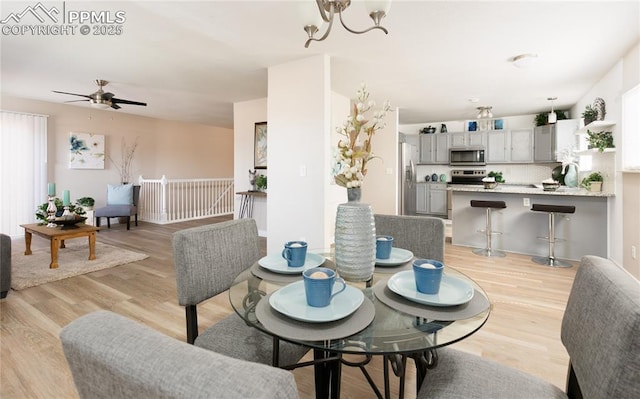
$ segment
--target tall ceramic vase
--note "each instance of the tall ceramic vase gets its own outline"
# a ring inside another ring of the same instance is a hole
[[[346,280],[353,281],[367,281],[372,277],[375,265],[376,235],[374,216],[371,206],[360,202],[361,188],[350,188],[348,192],[348,203],[338,204],[335,229],[335,258],[337,270],[340,276]]]
[[[565,175],[564,178],[564,182],[567,187],[577,187],[578,185],[577,165],[573,163],[569,163],[571,164],[566,165]]]

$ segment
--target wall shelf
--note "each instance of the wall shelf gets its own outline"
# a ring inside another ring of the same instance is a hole
[[[576,134],[586,134],[588,130],[594,132],[598,132],[606,130],[608,128],[612,127],[616,125],[616,123],[612,121],[603,120],[601,121],[595,121],[581,128],[576,131]]]
[[[605,148],[603,152],[601,152],[596,148],[591,148],[593,149],[582,150],[575,152],[579,155],[585,155],[597,153],[612,153],[616,152],[616,148]]]

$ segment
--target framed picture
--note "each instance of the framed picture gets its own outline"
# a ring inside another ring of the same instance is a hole
[[[105,149],[105,136],[103,135],[88,133],[81,133],[71,132],[69,144],[69,169],[104,169]]]
[[[494,123],[493,129],[496,130],[502,130],[505,128],[503,119],[495,119],[493,125]]]
[[[470,131],[469,132],[478,130],[478,125],[477,121],[473,120],[474,121],[467,121],[466,126],[466,131]]]
[[[267,122],[261,122],[255,123],[254,132],[254,169],[267,169]]]

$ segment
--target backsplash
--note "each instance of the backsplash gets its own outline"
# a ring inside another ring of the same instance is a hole
[[[491,171],[499,171],[503,173],[503,178],[507,183],[518,184],[526,184],[539,183],[550,177],[553,168],[561,164],[490,164],[483,167],[470,167],[464,169],[484,169],[487,173]],[[417,165],[417,181],[421,182],[425,181],[425,176],[435,174],[446,174],[448,183],[451,179],[451,169],[462,169],[458,167],[451,167],[447,165]]]

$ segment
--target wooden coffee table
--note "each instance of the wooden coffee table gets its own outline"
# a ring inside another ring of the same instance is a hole
[[[88,237],[89,245],[89,255],[88,259],[92,260],[96,259],[95,252],[95,233],[101,229],[94,226],[83,224],[77,224],[75,228],[63,229],[59,227],[53,228],[46,227],[46,225],[32,224],[25,224],[20,226],[25,229],[25,255],[32,255],[31,246],[32,235],[34,234],[46,239],[50,239],[51,257],[50,269],[54,269],[58,267],[58,248],[65,248],[65,240],[75,238]]]

